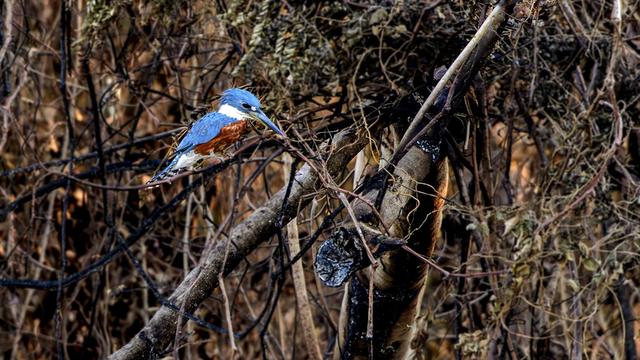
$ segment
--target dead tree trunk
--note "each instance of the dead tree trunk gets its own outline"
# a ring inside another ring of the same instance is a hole
[[[438,129],[442,128],[461,102],[486,57],[490,53],[507,18],[514,11],[515,1],[501,1],[494,8],[474,37],[452,65],[420,110],[404,137],[410,139],[426,132],[414,146],[409,148],[393,170],[392,181],[379,207],[379,214],[374,214],[370,207],[378,197],[378,189],[366,195],[366,201],[356,201],[353,206],[355,214],[354,230],[346,233],[358,234],[362,227],[385,229],[387,237],[407,239],[406,246],[383,254],[373,272],[365,268],[351,278],[344,295],[340,318],[339,335],[334,352],[334,359],[402,359],[410,355],[410,346],[426,280],[426,263],[414,253],[427,258],[431,256],[435,244],[439,238],[448,173],[447,158],[440,153],[440,135]],[[422,116],[430,106],[438,103],[443,109],[433,117],[438,117],[434,129],[420,122]],[[448,79],[452,80],[443,106],[443,94],[447,94],[445,87]],[[399,151],[403,151],[404,141],[400,141]],[[353,242],[361,241],[354,237]]]
[[[352,278],[345,292],[340,320],[340,334],[333,358],[368,358],[372,353],[374,358],[399,358],[408,352],[413,332],[413,326],[422,298],[422,291],[427,269],[424,262],[404,249],[400,248],[384,254],[380,259],[374,276],[373,311],[373,338],[367,339],[370,273],[368,269],[362,270]],[[436,241],[439,237],[442,214],[443,198],[446,194],[448,171],[447,158],[413,147],[399,163],[394,173],[394,183],[384,196],[380,210],[381,220],[389,227],[391,237],[402,238],[409,235],[407,246],[419,253],[430,256]],[[372,218],[371,208],[360,202],[354,206],[358,219]],[[378,191],[374,191],[368,198],[375,198]],[[417,228],[411,225],[418,224]]]

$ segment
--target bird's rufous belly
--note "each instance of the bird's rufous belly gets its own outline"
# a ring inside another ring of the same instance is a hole
[[[239,120],[223,127],[217,136],[210,140],[209,142],[197,145],[194,150],[197,154],[204,155],[208,155],[212,153],[221,153],[231,145],[240,140],[249,130],[249,125],[247,120]]]

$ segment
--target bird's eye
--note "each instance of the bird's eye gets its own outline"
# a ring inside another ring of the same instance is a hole
[[[244,103],[243,102],[242,107],[246,109],[250,109],[253,107],[249,105],[250,104]]]

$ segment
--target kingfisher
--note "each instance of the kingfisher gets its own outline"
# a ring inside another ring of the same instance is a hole
[[[148,183],[156,182],[175,175],[185,169],[191,168],[201,160],[212,158],[222,159],[226,149],[244,137],[251,129],[250,121],[257,121],[281,136],[285,136],[282,130],[275,125],[262,111],[259,99],[249,91],[238,88],[232,88],[224,91],[220,99],[217,111],[208,113],[195,121],[170,157],[172,160],[168,166],[152,178]]]

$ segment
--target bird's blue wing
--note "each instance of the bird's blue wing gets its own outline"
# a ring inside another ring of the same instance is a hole
[[[205,115],[195,122],[180,142],[175,152],[175,154],[185,153],[191,150],[196,146],[200,144],[207,143],[218,135],[223,127],[237,120],[216,112],[212,112]]]
[[[179,169],[175,169],[182,156],[192,150],[198,145],[206,143],[217,137],[222,128],[236,121],[235,119],[216,112],[212,112],[205,115],[196,121],[187,132],[180,142],[176,150],[171,156],[173,159],[169,165],[163,170],[154,176],[148,183],[152,183],[161,180],[170,175],[173,175]]]

